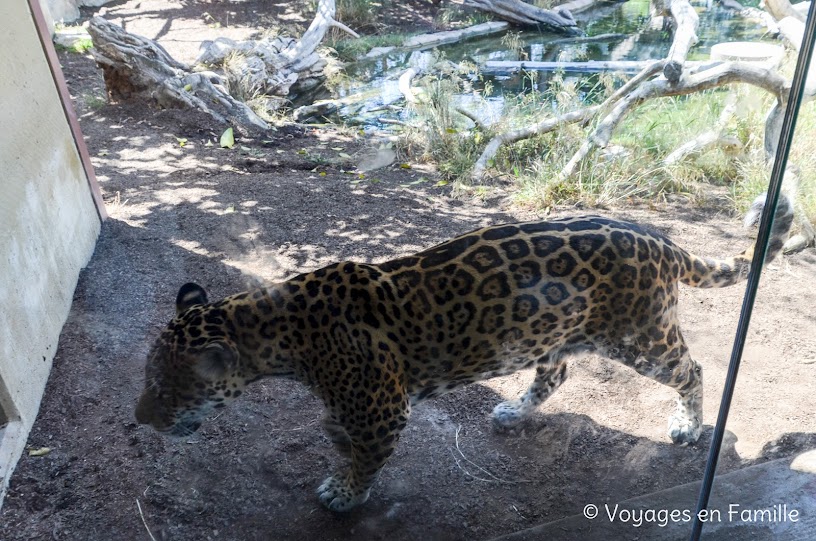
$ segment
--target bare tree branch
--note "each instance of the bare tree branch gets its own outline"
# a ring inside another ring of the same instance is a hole
[[[667,63],[664,69],[664,75],[671,83],[677,83],[683,72],[683,67],[690,48],[699,41],[696,32],[699,22],[699,18],[696,12],[687,0],[670,0],[669,9],[676,25],[672,46],[667,57]]]
[[[689,156],[700,153],[707,148],[713,146],[717,146],[726,149],[738,150],[742,148],[742,143],[735,137],[725,135],[725,130],[728,123],[734,115],[736,111],[736,100],[733,94],[730,94],[728,103],[721,113],[717,123],[714,128],[703,133],[690,141],[683,144],[669,154],[663,161],[664,165],[672,165],[681,162]]]
[[[555,118],[549,118],[528,126],[499,134],[495,136],[490,140],[475,164],[470,178],[478,181],[483,177],[488,164],[502,145],[516,142],[523,139],[549,132],[564,125],[577,122],[585,123],[589,121],[599,112],[604,111],[612,104],[628,93],[639,84],[662,70],[666,61],[656,61],[645,68],[637,75],[631,79],[606,100],[602,104],[562,115]]]
[[[608,145],[615,129],[630,110],[649,99],[690,94],[736,82],[748,84],[761,88],[776,96],[779,103],[786,102],[791,83],[774,71],[743,62],[728,62],[694,74],[688,74],[677,84],[673,84],[663,77],[645,82],[618,102],[612,110],[598,125],[594,131],[562,170],[559,178],[563,180],[573,175],[579,163],[596,147],[604,148]]]
[[[574,111],[554,118],[549,118],[529,126],[499,134],[491,139],[475,164],[470,177],[475,180],[480,180],[483,176],[488,164],[502,145],[519,141],[537,135],[544,134],[567,124],[578,122],[588,122],[600,109],[600,105]]]
[[[801,22],[805,22],[806,17],[795,9],[794,9],[789,0],[764,0],[764,7],[778,22],[787,17],[793,17]]]

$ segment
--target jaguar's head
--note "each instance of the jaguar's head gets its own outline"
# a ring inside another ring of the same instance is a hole
[[[176,300],[176,315],[154,344],[147,358],[145,386],[135,411],[136,419],[139,423],[152,425],[157,431],[177,436],[186,436],[195,432],[208,414],[240,395],[246,383],[240,374],[240,355],[225,326],[224,310],[208,304],[206,292],[197,284],[189,283],[181,287]]]

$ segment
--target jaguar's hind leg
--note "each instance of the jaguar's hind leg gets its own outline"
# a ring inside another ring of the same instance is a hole
[[[679,394],[676,411],[669,419],[668,426],[668,433],[673,442],[683,445],[692,444],[698,440],[702,432],[702,408],[703,400],[702,367],[695,361],[691,357],[687,349],[680,357],[679,364],[671,371],[671,376],[666,384],[674,388]]]
[[[535,379],[523,396],[515,400],[502,402],[495,407],[492,414],[494,426],[499,429],[509,429],[518,425],[534,410],[550,396],[563,382],[566,378],[566,361],[562,360],[557,353],[551,353],[539,359],[537,365]]]

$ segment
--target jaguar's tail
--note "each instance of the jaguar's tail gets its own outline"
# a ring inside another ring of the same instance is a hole
[[[682,283],[695,287],[708,288],[725,287],[738,283],[747,277],[756,245],[753,245],[739,255],[720,260],[699,257],[682,251],[680,255],[681,261],[679,279]],[[775,214],[771,233],[765,263],[772,261],[780,252],[787,237],[793,221],[793,208],[787,196],[781,194]],[[756,198],[745,217],[745,226],[750,227],[758,223],[766,201],[766,195],[764,194]]]

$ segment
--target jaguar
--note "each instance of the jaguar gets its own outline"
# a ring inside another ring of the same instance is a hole
[[[414,405],[477,381],[534,367],[534,379],[522,397],[497,404],[491,417],[498,428],[515,428],[562,384],[567,375],[567,357],[582,352],[595,351],[677,391],[677,410],[669,417],[668,436],[678,445],[696,443],[702,431],[702,369],[690,354],[680,329],[677,312],[678,283],[701,288],[725,287],[742,281],[749,273],[754,246],[735,256],[717,260],[691,254],[661,234],[632,223],[595,216],[579,217],[499,225],[478,229],[418,253],[377,264],[344,261],[210,303],[205,289],[194,283],[183,284],[176,297],[176,315],[153,344],[146,363],[145,386],[135,411],[136,421],[177,437],[195,432],[206,417],[241,396],[248,384],[267,376],[295,379],[308,387],[325,405],[324,427],[331,441],[350,464],[325,480],[318,488],[319,499],[332,511],[346,511],[366,501],[375,478],[393,451]],[[780,252],[792,222],[791,203],[783,197],[776,210],[766,261]]]

